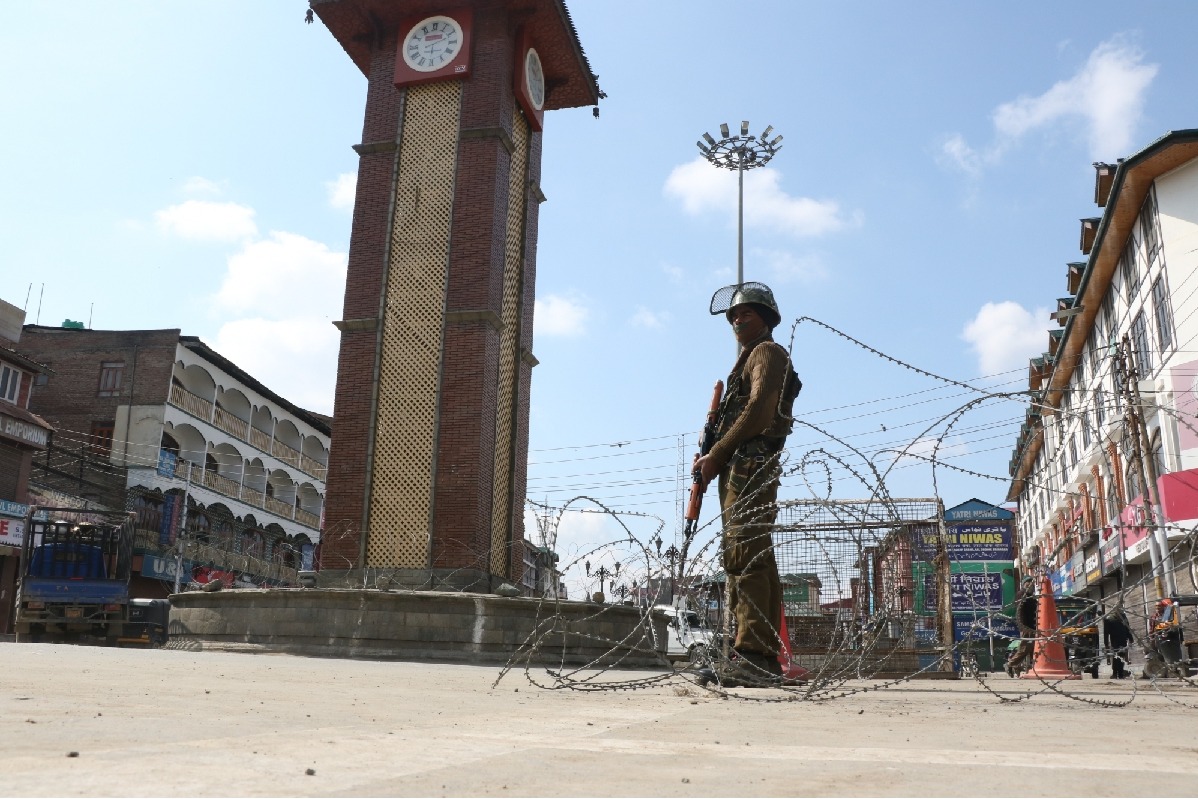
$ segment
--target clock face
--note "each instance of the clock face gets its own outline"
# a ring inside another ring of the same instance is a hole
[[[431,72],[441,69],[457,59],[462,50],[463,34],[461,25],[451,17],[440,15],[426,18],[415,25],[409,32],[401,44],[403,60],[413,70],[424,73]]]
[[[541,61],[535,49],[529,48],[525,57],[525,77],[530,101],[536,110],[540,111],[543,107],[545,99],[545,81]]]

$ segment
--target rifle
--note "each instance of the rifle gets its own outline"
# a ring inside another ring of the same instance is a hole
[[[684,554],[688,543],[696,532],[705,489],[700,471],[696,468],[692,473],[692,485],[688,502],[684,517],[686,521],[684,527]],[[699,442],[699,452],[695,457],[695,461],[708,454],[715,443],[717,414],[724,388],[723,380],[716,380],[710,406]]]

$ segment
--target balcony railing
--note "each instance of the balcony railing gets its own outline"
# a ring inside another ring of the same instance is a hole
[[[249,441],[249,423],[237,417],[227,410],[218,406],[215,410],[215,414],[213,418],[213,424],[219,429],[243,441]]]
[[[180,385],[172,383],[169,395],[169,403],[192,415],[207,421],[211,420],[213,407],[212,403],[186,390]]]
[[[265,509],[277,515],[287,518],[292,518],[294,511],[294,506],[268,495],[265,498]]]
[[[218,493],[234,498],[240,498],[240,490],[241,486],[235,481],[231,479],[220,475],[212,471],[204,471],[204,485]]]
[[[325,481],[327,472],[327,467],[306,455],[301,455],[300,469],[306,473],[323,482]]]
[[[307,511],[300,508],[296,508],[294,518],[296,522],[315,529],[319,528],[319,515]]]
[[[256,448],[263,452],[270,453],[271,449],[271,436],[267,433],[251,426],[249,433],[249,443]]]
[[[242,501],[260,508],[264,507],[265,500],[267,499],[265,494],[246,486],[242,486],[241,491],[241,499]]]
[[[280,460],[298,469],[300,465],[301,456],[300,452],[274,438],[271,454]]]

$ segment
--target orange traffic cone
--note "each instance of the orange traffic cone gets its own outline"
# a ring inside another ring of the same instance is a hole
[[[785,680],[794,680],[798,681],[807,680],[810,675],[809,671],[793,663],[790,640],[785,613],[783,609],[779,633],[781,646],[777,657],[782,670],[782,675]]]
[[[1060,621],[1053,594],[1050,580],[1045,576],[1041,580],[1037,628],[1032,667],[1021,676],[1022,679],[1060,680],[1067,679],[1081,679],[1080,675],[1072,672],[1068,666],[1067,656],[1059,635]]]

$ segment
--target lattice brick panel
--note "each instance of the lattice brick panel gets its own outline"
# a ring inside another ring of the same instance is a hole
[[[512,125],[513,152],[509,177],[508,209],[502,294],[500,350],[498,380],[495,459],[493,489],[491,534],[491,570],[494,574],[510,576],[511,553],[507,534],[513,521],[511,501],[513,436],[513,404],[518,375],[517,353],[520,329],[526,207],[528,168],[528,149],[529,127],[522,116],[517,114]]]
[[[384,311],[377,416],[366,565],[375,568],[424,568],[428,565],[436,420],[445,306],[445,290],[461,99],[461,83],[455,81],[408,88],[405,104]]]

